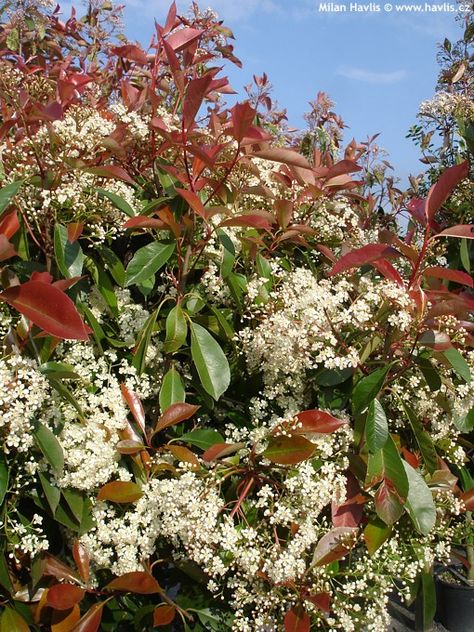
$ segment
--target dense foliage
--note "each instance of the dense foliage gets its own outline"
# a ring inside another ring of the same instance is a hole
[[[104,631],[149,629],[283,632],[386,630],[388,597],[395,591],[408,600],[421,595],[425,625],[433,614],[433,566],[448,559],[466,510],[474,507],[467,466],[474,423],[473,283],[471,273],[472,215],[458,195],[469,186],[470,148],[464,144],[428,185],[420,180],[410,200],[384,176],[386,165],[374,165],[373,141],[341,147],[342,124],[326,95],[319,94],[308,117],[308,131],[293,135],[272,103],[267,76],[255,77],[246,100],[229,108],[223,97],[234,92],[221,71],[222,62],[237,64],[230,30],[209,10],[178,17],[174,3],[147,51],[120,35],[120,10],[103,1],[90,4],[87,15],[63,20],[59,9],[45,0],[4,6],[0,31],[1,187],[0,200],[1,454],[0,461],[2,630]],[[464,127],[474,124],[465,111]],[[408,212],[408,226],[397,218]]]

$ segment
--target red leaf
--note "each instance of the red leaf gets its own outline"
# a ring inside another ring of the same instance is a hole
[[[117,591],[129,592],[139,594],[153,594],[161,592],[160,586],[154,577],[150,573],[138,571],[127,573],[113,580],[105,586],[105,589]]]
[[[20,226],[16,209],[12,211],[3,215],[0,220],[0,235],[4,235],[9,240],[17,231],[20,227]]]
[[[338,505],[333,501],[331,506],[332,522],[335,527],[356,527],[360,525],[363,515],[363,505],[365,502],[365,497],[361,494],[361,490],[358,482],[354,476],[349,472],[347,476],[346,489],[346,501]]]
[[[305,600],[309,601],[319,609],[325,613],[329,614],[330,610],[330,601],[331,597],[330,593],[324,592],[313,594],[307,594],[304,596]]]
[[[185,95],[183,107],[183,118],[184,126],[187,130],[191,127],[200,108],[206,94],[208,93],[210,84],[212,80],[212,74],[207,74],[203,76],[192,80],[188,83]]]
[[[74,570],[51,554],[45,553],[41,561],[41,575],[52,576],[59,580],[77,581],[80,579]]]
[[[231,109],[232,127],[232,132],[235,139],[239,142],[243,140],[246,137],[250,127],[251,127],[257,111],[249,105],[248,101],[243,103],[238,103]]]
[[[102,617],[103,609],[105,602],[94,604],[83,616],[78,622],[69,632],[97,632],[99,629]]]
[[[58,289],[63,292],[65,291],[74,285],[79,281],[85,278],[85,276],[75,276],[77,277],[72,277],[68,279],[60,279],[51,284]],[[88,334],[92,333],[92,329],[91,329],[85,324],[86,330]],[[51,282],[49,281],[45,281],[46,277],[37,279],[43,282]],[[39,273],[44,275],[48,273]],[[33,274],[31,279],[33,281]]]
[[[437,182],[431,188],[426,199],[425,210],[425,216],[430,223],[435,214],[451,194],[455,188],[463,179],[467,177],[469,170],[468,161],[461,163],[445,170]]]
[[[404,510],[400,498],[393,485],[389,480],[385,479],[381,484],[376,493],[374,498],[377,515],[388,525],[394,524],[401,516]]]
[[[136,502],[143,494],[142,490],[137,484],[130,481],[113,481],[103,486],[99,491],[97,497],[98,500],[107,500],[119,504],[126,504]]]
[[[311,623],[309,615],[302,609],[292,609],[287,612],[284,618],[285,632],[310,632],[311,627]]]
[[[343,526],[341,527],[335,527],[321,538],[316,546],[313,556],[313,563],[317,566],[323,566],[335,561],[343,558],[355,544],[355,539],[354,537],[358,530],[352,527]]]
[[[122,58],[124,58],[137,63],[141,65],[146,65],[148,61],[146,54],[141,47],[132,44],[128,44],[120,47],[115,47],[111,49],[112,53]]]
[[[176,613],[176,609],[173,605],[161,604],[154,610],[153,617],[153,623],[154,627],[164,626],[170,624],[175,619]]]
[[[89,555],[87,550],[84,546],[79,540],[75,540],[72,548],[73,558],[75,562],[81,577],[84,582],[88,582],[90,577],[90,564]]]
[[[342,160],[330,167],[326,175],[326,179],[330,179],[338,176],[360,171],[363,169],[352,160]]]
[[[133,416],[135,420],[140,427],[143,433],[145,433],[145,415],[143,406],[138,396],[130,389],[123,382],[120,386],[121,391],[124,399],[128,405]]]
[[[164,28],[162,34],[167,35],[173,28],[175,24],[176,20],[177,10],[175,1],[174,0],[169,9]]]
[[[175,403],[168,407],[163,413],[159,419],[155,427],[154,432],[158,432],[172,425],[179,423],[188,419],[194,415],[199,410],[200,406],[193,405],[185,403]]]
[[[219,226],[234,226],[251,227],[266,230],[270,230],[271,226],[266,218],[260,215],[254,214],[250,214],[246,215],[236,216],[222,222]]]
[[[150,228],[163,229],[164,225],[163,221],[155,218],[151,218],[146,216],[136,216],[129,219],[123,224],[123,228]]]
[[[242,448],[245,444],[241,443],[231,444],[223,443],[219,443],[211,446],[203,453],[202,457],[204,461],[210,462],[227,455],[235,453],[238,450]]]
[[[435,330],[427,330],[419,337],[418,342],[423,345],[431,348],[437,351],[441,351],[446,350],[452,347],[452,343],[449,335],[444,332],[439,331]]]
[[[132,439],[127,439],[117,442],[116,447],[117,451],[121,454],[136,454],[140,452],[146,448],[143,443],[139,441],[136,441]]]
[[[437,234],[433,237],[452,237],[463,238],[474,239],[474,225],[455,225],[455,226],[448,228]]]
[[[200,38],[204,31],[199,29],[191,28],[184,28],[174,32],[167,38],[167,42],[176,53],[182,50],[187,47]]]
[[[105,165],[107,166],[94,167],[90,167],[83,169],[87,172],[101,177],[113,179],[118,179],[126,182],[130,184],[135,185],[136,183],[126,171],[121,167],[114,165]]]
[[[184,94],[185,83],[184,82],[184,75],[181,69],[179,61],[175,52],[165,39],[163,41],[163,45],[170,69],[172,73],[175,84],[181,96]]]
[[[72,584],[57,584],[48,589],[47,596],[47,604],[51,607],[57,610],[67,610],[72,608],[83,599],[85,593],[84,589]]]
[[[329,276],[333,276],[350,269],[361,266],[386,257],[394,257],[401,256],[399,252],[393,248],[384,244],[370,244],[354,250],[341,257],[329,273]]]
[[[315,451],[316,446],[303,436],[294,435],[292,436],[284,436],[272,437],[269,442],[267,449],[263,452],[263,456],[270,460],[271,462],[283,465],[293,465],[309,459]]]
[[[6,236],[0,233],[0,261],[3,261],[7,259],[17,255],[17,253],[14,247],[8,240]]]
[[[197,195],[191,191],[184,189],[177,188],[176,191],[188,204],[196,213],[205,219],[207,219],[209,213],[205,208],[203,204]]]
[[[296,416],[301,426],[294,431],[296,433],[313,433],[328,434],[333,432],[347,424],[347,422],[337,418],[326,412],[314,409],[312,410],[304,411],[297,414]]]
[[[68,241],[73,243],[79,239],[84,229],[84,223],[74,222],[76,223],[70,223],[67,227]]]
[[[401,287],[405,286],[402,277],[390,262],[384,259],[380,259],[372,262],[371,264],[386,278],[396,283]]]
[[[304,156],[292,150],[283,148],[270,148],[260,151],[254,152],[253,156],[289,165],[294,165],[301,168],[311,170],[311,165]]]
[[[460,284],[469,286],[470,288],[474,287],[474,282],[471,276],[464,272],[456,270],[440,267],[442,266],[435,266],[426,268],[423,272],[423,275],[440,279],[443,279],[455,282]]]
[[[86,327],[72,300],[63,292],[54,286],[37,281],[29,281],[23,284],[9,288],[0,294],[0,299],[5,301],[39,327],[49,334],[64,339],[88,340],[88,335]]]
[[[460,497],[462,501],[463,501],[465,506],[465,510],[468,511],[474,512],[474,487],[466,492],[463,493]]]

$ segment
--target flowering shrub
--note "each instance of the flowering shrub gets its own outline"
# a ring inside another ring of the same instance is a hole
[[[3,187],[0,192],[2,443],[0,466],[1,534],[0,581],[4,597],[0,625],[7,629],[96,630],[145,629],[241,631],[386,630],[388,598],[395,588],[407,601],[422,590],[427,617],[431,609],[433,564],[448,560],[457,516],[474,502],[459,493],[452,469],[466,462],[466,436],[474,427],[471,275],[446,264],[449,240],[474,238],[471,224],[448,225],[442,210],[451,193],[470,176],[467,160],[447,168],[424,198],[410,201],[411,227],[404,235],[391,214],[380,214],[365,180],[369,148],[354,141],[341,151],[339,119],[313,115],[309,132],[293,139],[267,93],[267,77],[256,78],[249,100],[229,108],[222,98],[233,90],[217,65],[222,58],[236,64],[230,32],[211,11],[178,17],[174,3],[147,51],[118,35],[118,11],[106,3],[93,4],[82,21],[74,14],[64,23],[57,8],[22,2],[21,9],[5,14],[0,34],[0,90]]]

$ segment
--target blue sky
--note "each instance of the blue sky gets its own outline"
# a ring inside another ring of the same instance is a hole
[[[336,103],[336,110],[350,128],[346,132],[347,142],[353,137],[360,141],[377,132],[382,132],[377,143],[389,152],[389,160],[394,164],[396,173],[405,181],[408,174],[421,172],[424,166],[419,163],[417,150],[405,136],[410,125],[414,122],[419,103],[433,96],[437,77],[436,44],[446,37],[457,38],[458,30],[453,13],[326,13],[318,11],[318,0],[208,0],[199,4],[203,9],[211,5],[236,35],[235,52],[243,63],[243,69],[230,70],[229,74],[233,87],[242,95],[242,87],[251,80],[253,74],[267,73],[274,87],[274,95],[280,105],[287,107],[290,125],[301,126],[308,102],[321,90],[327,92]],[[126,0],[125,23],[128,36],[147,45],[153,30],[153,17],[163,21],[169,5],[168,0]],[[190,3],[178,1],[178,9],[184,12]]]

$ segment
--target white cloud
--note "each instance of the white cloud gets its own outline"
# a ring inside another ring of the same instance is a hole
[[[350,79],[362,82],[374,84],[392,84],[400,82],[405,78],[407,74],[405,70],[400,70],[389,72],[377,72],[365,69],[348,66],[342,66],[337,69],[336,74]]]

